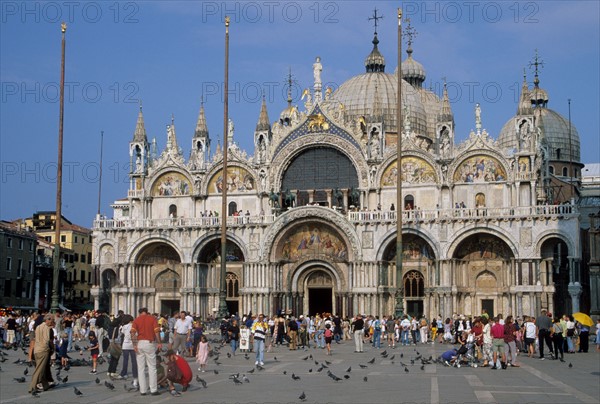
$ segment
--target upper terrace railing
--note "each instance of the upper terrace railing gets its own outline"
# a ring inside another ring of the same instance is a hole
[[[563,205],[545,205],[521,207],[487,208],[462,208],[427,210],[416,209],[402,211],[403,222],[407,223],[430,222],[438,220],[452,221],[473,220],[517,220],[531,218],[577,216],[578,212],[577,206],[565,204]],[[221,217],[212,217],[182,218],[142,219],[100,219],[94,221],[93,226],[94,230],[111,229],[168,228],[203,227],[208,228],[221,226]],[[391,223],[397,221],[397,211],[353,211],[346,214],[348,221],[357,224]],[[231,227],[256,226],[272,224],[276,219],[276,215],[261,215],[259,216],[231,216],[227,218],[227,225]]]

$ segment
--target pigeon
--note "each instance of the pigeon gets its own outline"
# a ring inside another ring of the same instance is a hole
[[[568,367],[571,368],[573,367],[572,363],[569,363]]]
[[[335,375],[330,371],[329,372],[328,370],[327,375],[335,381],[339,381],[342,380],[342,379]]]
[[[84,394],[76,387],[74,387],[74,394],[78,396],[82,396]]]
[[[296,376],[293,372],[292,374],[292,379],[295,380],[300,380],[301,378],[300,376]]]
[[[219,366],[223,363],[221,363],[217,361],[215,361],[215,363],[218,367]]]
[[[309,356],[310,359],[313,359],[313,357],[311,353]]]
[[[390,360],[394,360],[395,356],[395,354],[391,356],[390,359]]]
[[[364,382],[368,382],[368,378],[366,375],[363,379]]]
[[[63,384],[68,382],[68,376],[65,376],[62,380]]]
[[[302,401],[305,401],[306,400],[306,396],[304,392],[302,392],[300,396],[299,395],[299,399]]]
[[[227,353],[227,357],[230,358],[231,358],[231,353]]]
[[[423,365],[419,368],[423,371],[425,370],[425,366]]]
[[[367,365],[359,364],[359,367],[363,369],[368,368],[368,366]]]
[[[371,360],[366,363],[373,364],[374,364],[375,360],[375,358],[372,358]]]
[[[247,372],[249,373],[254,373],[255,369],[253,367],[252,369]]]
[[[403,353],[402,354],[401,352],[400,357],[403,358]]]
[[[387,355],[382,355],[383,358],[387,358],[388,355],[386,354]]]
[[[278,361],[277,357],[274,356],[274,360],[277,361]]]
[[[312,373],[313,369],[311,367],[308,372],[311,373]]]
[[[26,368],[23,373],[26,377],[27,376],[29,372],[28,369],[29,368]]]
[[[317,370],[317,372],[321,372],[323,369],[322,365],[321,368],[320,366]]]
[[[233,374],[228,377],[231,379],[238,378],[238,380],[240,375],[238,372],[237,374]]]
[[[70,366],[68,365],[67,365],[63,368],[65,371],[69,371],[70,370]],[[100,363],[99,361],[98,363]]]
[[[417,350],[416,352],[416,348],[415,350],[417,355],[420,356],[421,355]]]
[[[207,384],[206,381],[198,376],[197,375],[196,380],[197,382],[201,383],[204,388],[207,388]]]
[[[405,366],[404,370],[407,374],[409,371],[410,370],[406,367]]]
[[[259,365],[258,364],[256,368],[260,371],[264,370],[265,368]]]
[[[243,382],[250,383],[250,381],[245,374],[241,376],[243,377],[242,378]]]
[[[285,369],[283,372],[283,375],[287,375],[287,371]]]
[[[383,356],[388,355],[387,350],[384,350],[381,354],[381,356]]]
[[[321,367],[327,369],[328,369],[328,366],[324,364],[321,364]]]
[[[97,384],[100,384],[100,379],[97,377],[95,380],[96,385]]]
[[[309,359],[309,356],[305,356],[307,357],[305,357],[301,359],[305,361]]]
[[[348,373],[350,373],[352,368],[350,367],[345,371]]]
[[[213,370],[214,374],[218,375],[219,374],[218,370],[214,369],[216,370]]]
[[[331,365],[332,362],[330,362],[326,360],[325,359],[325,363],[328,365]]]
[[[33,390],[35,391],[32,391],[31,395],[35,398],[39,398],[40,396],[37,390]]]
[[[105,381],[104,384],[108,389],[113,390],[115,389],[115,386],[111,383],[107,381]]]
[[[317,365],[318,367],[319,363],[318,361],[314,361],[315,365]]]
[[[414,365],[415,362],[412,358],[410,361],[411,365]]]
[[[245,354],[244,357],[246,360],[249,360],[250,358],[248,354]]]
[[[348,379],[351,377],[348,375],[344,375],[344,379]]]
[[[234,377],[233,380],[234,384],[239,385],[243,384],[242,380],[241,382],[237,377]]]
[[[26,379],[25,377],[22,377],[18,378],[14,378],[15,381],[19,383],[23,383],[27,380]]]

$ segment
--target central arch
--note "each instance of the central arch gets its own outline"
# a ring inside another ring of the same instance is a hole
[[[290,289],[294,295],[298,296],[297,303],[294,311],[299,315],[303,313],[311,315],[320,314],[324,312],[331,313],[336,313],[342,310],[341,293],[344,287],[344,280],[343,275],[339,273],[339,269],[332,263],[324,260],[310,260],[299,264],[292,272],[293,274],[289,282]]]

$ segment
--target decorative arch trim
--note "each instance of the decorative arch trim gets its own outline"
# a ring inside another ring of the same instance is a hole
[[[575,246],[575,242],[571,239],[563,234],[558,233],[554,230],[547,230],[538,235],[537,240],[535,244],[535,252],[538,257],[541,257],[542,252],[541,249],[543,244],[547,241],[552,238],[557,238],[564,242],[567,246],[569,256],[578,256],[577,248]]]
[[[191,258],[191,262],[195,264],[198,260],[201,252],[209,243],[221,237],[220,233],[211,233],[213,234],[208,234],[196,240],[194,244],[191,249],[192,253]],[[243,240],[234,234],[228,232],[226,235],[228,241],[234,242],[242,252],[244,256],[244,261],[247,262],[248,258],[248,252],[246,244]]]
[[[344,216],[331,209],[317,206],[306,206],[299,209],[292,209],[279,216],[275,222],[269,228],[264,240],[261,252],[261,259],[266,260],[275,260],[274,256],[278,243],[286,232],[292,227],[302,223],[316,220],[325,224],[335,229],[344,240],[348,248],[348,261],[354,261],[359,260],[361,256],[361,245],[358,236],[353,228]]]
[[[301,291],[298,288],[301,278],[305,281],[312,272],[324,270],[333,278],[336,291],[340,291],[345,290],[345,286],[346,282],[341,271],[337,267],[337,266],[327,261],[321,260],[310,259],[308,260],[302,261],[295,264],[290,271],[286,282],[287,286],[287,289],[293,293]]]
[[[453,242],[448,245],[445,256],[448,258],[453,258],[457,248],[461,242],[471,236],[479,234],[487,234],[495,236],[502,240],[508,247],[511,251],[514,258],[519,258],[518,250],[515,243],[510,234],[499,227],[490,224],[485,228],[474,226],[464,228],[452,236]]]
[[[152,244],[157,243],[161,243],[166,244],[170,246],[176,251],[179,256],[181,263],[187,262],[187,258],[177,243],[173,240],[167,237],[163,236],[155,236],[149,235],[142,238],[136,243],[129,247],[127,251],[126,258],[125,262],[130,263],[134,263],[137,259],[144,248]]]
[[[419,230],[411,228],[402,228],[402,234],[410,234],[415,235],[422,238],[430,247],[434,253],[436,259],[440,259],[442,252],[439,248],[439,243],[434,242],[435,238],[432,234],[422,229]],[[397,232],[395,228],[387,232],[381,239],[380,245],[378,250],[376,254],[376,261],[383,261],[383,255],[385,251],[391,242],[396,239]]]
[[[325,133],[314,133],[296,139],[285,145],[273,160],[271,164],[275,169],[270,172],[270,177],[269,182],[273,189],[277,190],[281,189],[283,176],[293,160],[305,151],[309,149],[317,147],[322,148],[331,148],[337,150],[349,158],[356,170],[359,182],[359,188],[368,188],[368,166],[361,150],[355,148],[353,144],[343,138]]]

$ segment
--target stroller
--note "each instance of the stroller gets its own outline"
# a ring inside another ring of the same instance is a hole
[[[453,361],[452,366],[460,368],[462,365],[477,368],[478,362],[475,352],[475,343],[473,334],[469,334],[465,343],[463,343],[457,352],[456,360]]]

